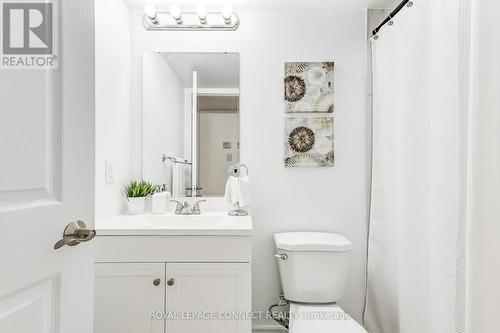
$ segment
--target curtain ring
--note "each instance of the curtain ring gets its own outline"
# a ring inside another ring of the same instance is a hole
[[[412,7],[413,5],[413,1],[409,1],[406,6],[408,7]]]
[[[391,12],[388,16],[389,20],[388,22],[387,22],[389,26],[392,26],[394,23],[394,21],[392,20],[394,16],[393,16]]]

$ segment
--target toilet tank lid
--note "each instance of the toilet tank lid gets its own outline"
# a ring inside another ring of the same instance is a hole
[[[320,232],[287,232],[283,233],[278,233],[274,234],[274,240],[276,248],[285,250],[294,251],[348,251],[352,249],[352,242],[341,234]]]

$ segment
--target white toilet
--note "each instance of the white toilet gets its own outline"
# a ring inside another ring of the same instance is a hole
[[[349,260],[352,244],[349,240],[340,234],[316,232],[288,232],[275,234],[274,239],[281,281],[285,299],[290,300],[290,310],[289,333],[366,333],[367,331],[339,307],[336,303],[342,297],[348,272]]]

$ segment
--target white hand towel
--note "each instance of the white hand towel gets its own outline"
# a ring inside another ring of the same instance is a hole
[[[239,203],[240,207],[250,206],[251,202],[250,181],[250,180],[248,176],[244,176],[239,178],[239,183],[237,196]]]
[[[229,176],[226,183],[225,192],[225,202],[229,204],[234,204],[236,203],[235,194],[235,189],[237,185],[238,178],[237,177]]]
[[[226,182],[225,197],[225,201],[230,204],[234,204],[238,203],[240,207],[244,207],[251,204],[250,187],[250,180],[248,176],[244,176],[239,178],[230,176]]]
[[[185,182],[186,176],[185,178],[186,169],[184,164],[179,163],[175,163],[173,164],[172,173],[172,195],[175,196],[184,196],[185,194]]]

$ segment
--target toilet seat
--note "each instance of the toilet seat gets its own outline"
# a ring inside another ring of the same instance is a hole
[[[365,329],[347,314],[343,311],[341,307],[335,304],[325,305],[300,304],[291,302],[290,305],[290,310],[289,333],[368,333]]]

